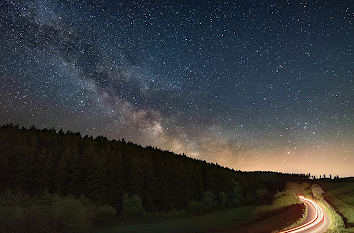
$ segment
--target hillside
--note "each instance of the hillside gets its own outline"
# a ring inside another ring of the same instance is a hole
[[[99,203],[107,203],[120,210],[122,193],[137,194],[143,199],[144,207],[147,211],[178,209],[185,207],[192,200],[200,200],[204,191],[210,191],[217,195],[225,195],[227,204],[234,204],[262,202],[270,197],[272,193],[283,188],[286,181],[290,179],[301,179],[303,176],[295,176],[273,173],[244,173],[180,155],[150,147],[143,147],[123,140],[117,141],[110,141],[103,137],[94,138],[87,136],[83,137],[78,133],[51,130],[26,129],[8,125],[0,128],[0,157],[1,161],[0,176],[0,190],[15,190],[25,194],[32,195],[47,191],[64,195],[84,195]],[[259,200],[258,194],[263,196]]]
[[[110,140],[101,136],[95,138],[88,136],[83,137],[78,133],[58,131],[51,129],[21,128],[11,125],[0,127],[0,198],[0,221],[7,224],[0,226],[0,232],[25,232],[29,229],[33,232],[86,232],[94,225],[101,225],[112,221],[119,224],[128,220],[144,219],[154,216],[168,218],[175,216],[195,216],[222,209],[271,203],[273,195],[284,188],[287,181],[299,181],[308,179],[306,175],[295,175],[267,172],[241,172],[196,159],[151,147],[143,147],[124,140]]]
[[[334,181],[326,181],[322,182],[322,186],[323,186],[325,191],[324,196],[327,202],[330,203],[341,216],[345,225],[346,232],[354,232],[354,207],[353,209],[354,203],[354,178],[345,178]]]

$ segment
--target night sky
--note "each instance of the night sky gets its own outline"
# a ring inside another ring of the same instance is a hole
[[[143,145],[151,145],[240,170],[266,170],[347,176],[354,176],[354,27],[354,2],[350,0],[286,1],[241,0],[237,1],[134,1],[18,0],[0,0],[0,124],[12,123],[21,125],[71,130],[94,136],[103,135],[111,139],[124,139]]]

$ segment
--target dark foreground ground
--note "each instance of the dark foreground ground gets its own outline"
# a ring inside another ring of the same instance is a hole
[[[131,225],[111,227],[97,229],[94,233],[146,233],[150,232],[159,233],[236,233],[254,233],[271,232],[282,228],[296,222],[301,217],[304,210],[304,206],[299,204],[300,205],[293,205],[277,211],[273,213],[273,215],[257,221],[252,213],[255,207],[243,207],[234,209],[191,218],[173,220],[165,222],[144,224]]]
[[[288,226],[295,222],[301,217],[305,207],[301,203],[297,205],[293,205],[285,208],[278,213],[270,217],[248,224],[242,227],[237,227],[221,229],[207,232],[210,233],[267,233],[282,229],[283,227]]]

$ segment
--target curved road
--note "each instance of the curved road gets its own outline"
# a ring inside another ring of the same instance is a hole
[[[326,231],[330,224],[329,218],[327,213],[326,212],[319,204],[312,200],[304,197],[302,196],[297,197],[304,203],[307,207],[308,212],[307,217],[304,223],[300,225],[281,232],[279,233],[321,233]]]

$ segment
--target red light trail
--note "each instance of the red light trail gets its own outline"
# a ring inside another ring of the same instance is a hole
[[[322,228],[326,228],[329,224],[328,217],[325,217],[325,212],[320,205],[316,202],[310,199],[306,198],[302,196],[297,197],[307,205],[308,209],[313,207],[314,211],[313,213],[307,213],[312,216],[308,216],[311,217],[310,220],[298,226],[279,232],[282,233],[289,233],[310,232],[323,232]]]

